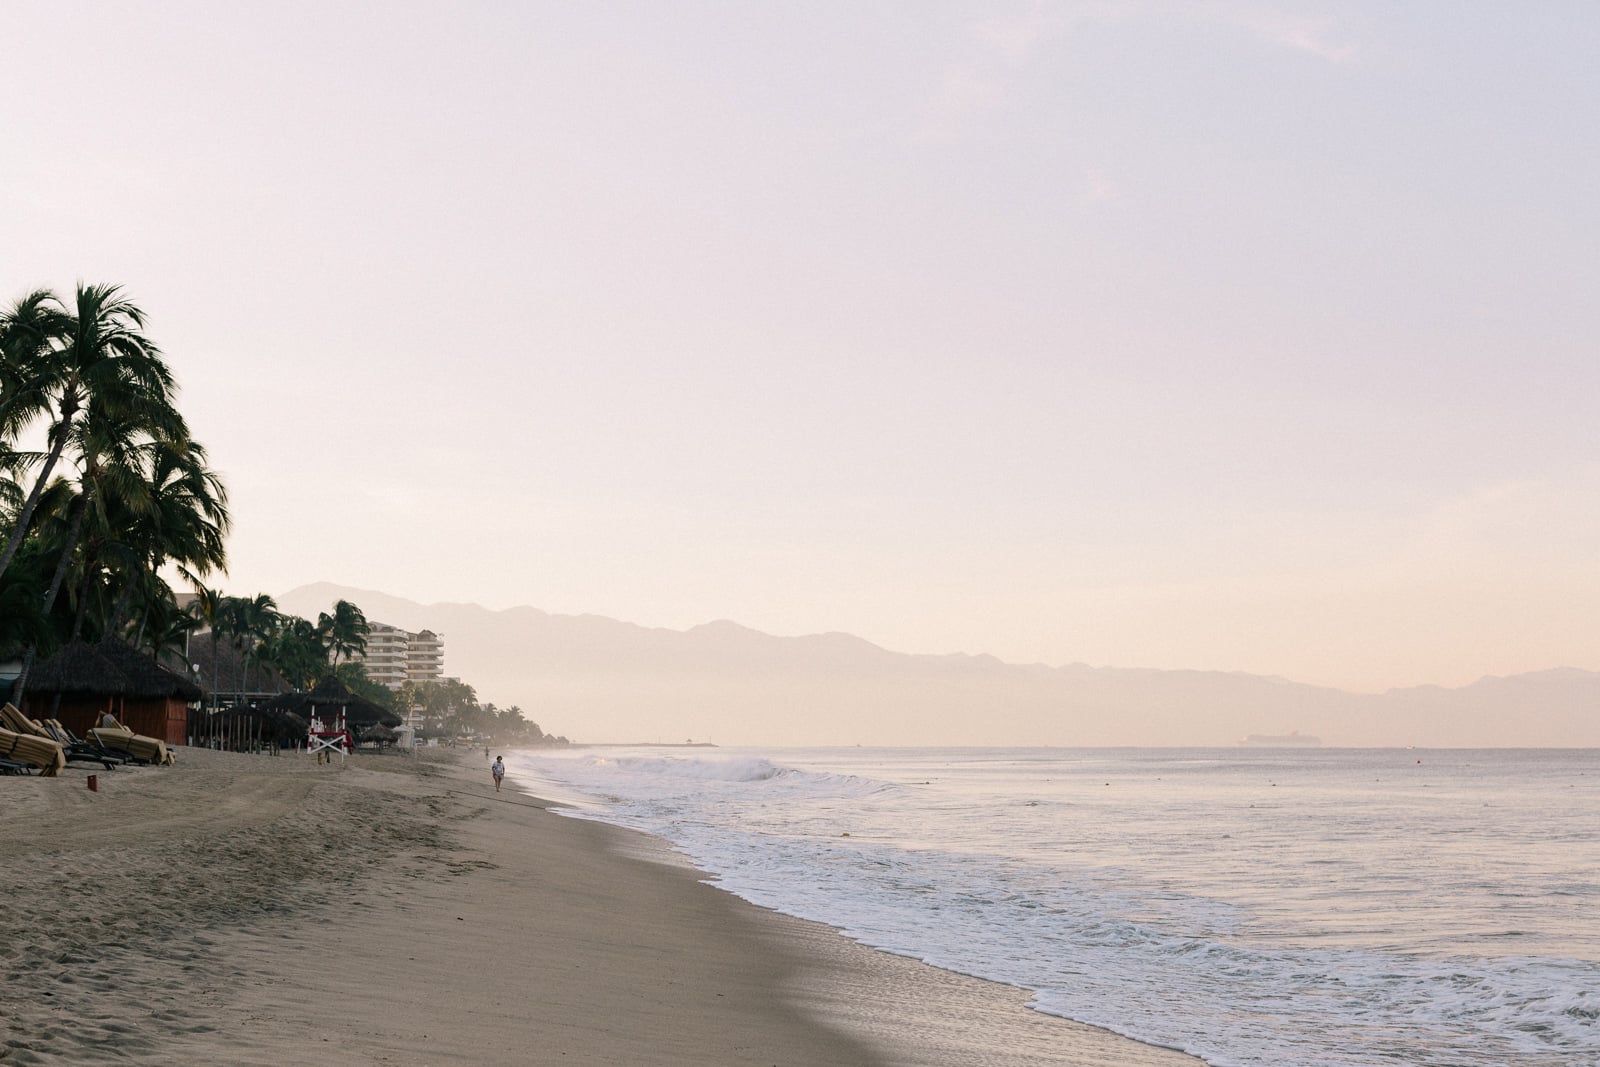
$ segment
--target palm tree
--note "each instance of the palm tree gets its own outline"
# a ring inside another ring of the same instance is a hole
[[[205,449],[196,442],[156,440],[144,452],[149,465],[145,479],[139,483],[139,503],[131,517],[127,537],[137,552],[137,566],[146,581],[157,575],[168,561],[175,563],[180,575],[196,585],[215,570],[226,570],[225,537],[231,522],[225,489],[217,476],[205,466]],[[109,627],[119,631],[129,594],[136,584],[129,580]]]
[[[426,695],[428,688],[432,683],[408,678],[395,692],[394,708],[410,723],[415,712],[422,712],[421,720],[425,723],[428,712]]]
[[[218,475],[207,466],[208,458],[203,446],[189,438],[180,443],[157,442],[150,482],[152,502],[159,519],[152,542],[152,569],[157,569],[169,560],[177,565],[180,575],[193,582],[227,568],[226,537],[232,528],[226,488]]]
[[[57,628],[50,641],[35,641],[24,650],[22,669],[13,687],[12,701],[21,704],[33,664],[41,646],[78,638],[90,617],[92,606],[103,637],[105,620],[109,615],[108,566],[127,565],[126,548],[115,535],[124,522],[115,496],[110,509],[97,509],[97,522],[85,532],[85,516],[89,510],[85,495],[64,478],[57,478],[35,498],[34,537],[22,543],[46,576],[41,587],[42,613]],[[58,595],[70,574],[74,595],[68,597],[64,610],[57,608]],[[0,584],[9,584],[13,577],[8,570]],[[55,560],[50,570],[48,560]]]
[[[249,669],[253,659],[255,650],[261,642],[268,640],[278,631],[281,620],[275,600],[264,592],[251,599],[239,598],[237,610],[238,635],[243,641],[241,700],[244,689],[248,687]]]
[[[216,631],[226,638],[237,653],[236,660],[239,666],[234,682],[236,691],[242,688],[242,666],[244,634],[247,624],[244,605],[247,601],[243,598],[234,596],[224,596],[217,611]],[[215,668],[218,675],[217,686],[219,691],[223,689],[220,665]]]
[[[42,592],[45,581],[44,569],[48,552],[41,552],[42,545],[31,540],[19,554],[5,581],[0,583],[0,655],[7,659],[26,653],[29,648],[53,648],[55,633],[50,619],[42,610]]]
[[[277,632],[263,642],[258,654],[260,659],[270,664],[296,689],[307,689],[329,669],[325,647],[315,627],[309,620],[295,616],[285,616]]]
[[[76,423],[71,434],[83,467],[64,520],[54,520],[54,529],[66,529],[56,540],[57,564],[44,596],[45,612],[51,612],[64,585],[72,578],[73,621],[69,637],[77,640],[92,615],[102,639],[108,639],[120,631],[121,615],[140,586],[148,590],[156,584],[139,574],[143,555],[129,539],[137,515],[144,509],[143,458],[149,447],[139,419],[111,420],[95,405]]]
[[[0,432],[0,525],[8,529],[23,507],[27,494],[21,484],[29,467],[40,460],[42,454],[15,451]],[[0,383],[0,391],[5,388]]]
[[[124,417],[154,400],[159,408],[172,411],[173,378],[157,347],[144,334],[144,312],[122,296],[117,285],[78,286],[70,312],[54,294],[41,290],[24,298],[0,319],[0,335],[3,339],[0,378],[7,394],[0,404],[0,431],[15,432],[41,414],[52,413],[55,419],[48,436],[49,446],[34,484],[17,514],[4,548],[0,550],[0,576],[8,569],[27,531],[39,499],[72,436],[79,413],[98,406],[109,419]],[[84,455],[84,475],[93,474],[94,456]]]
[[[148,635],[148,645],[154,658],[159,661],[164,652],[182,655],[186,649],[189,637],[199,624],[195,618],[178,607],[175,601],[168,599],[153,602],[146,612],[140,631]],[[185,657],[184,672],[188,674],[190,667]],[[145,647],[144,642],[135,647]]]
[[[159,572],[169,560],[177,565],[179,573],[193,582],[226,564],[224,537],[229,524],[225,490],[219,478],[205,466],[205,448],[188,438],[180,416],[156,402],[135,417],[111,418],[93,404],[72,432],[85,466],[60,547],[56,570],[44,597],[48,612],[70,572],[78,575],[73,637],[77,637],[90,617],[91,600],[98,603],[93,617],[104,640],[123,635],[130,608],[137,603],[143,618],[152,603],[172,603],[175,598]],[[134,635],[134,645],[143,644],[143,632]]]
[[[146,630],[155,627],[157,644],[179,632],[169,619],[177,604],[160,571],[170,562],[187,580],[196,581],[226,566],[224,540],[230,525],[225,490],[175,407],[173,378],[158,348],[144,335],[144,314],[114,286],[79,286],[69,307],[48,290],[37,290],[0,314],[0,507],[6,542],[0,550],[0,597],[14,603],[29,588],[45,624],[61,627],[55,634],[38,633],[28,643],[15,695],[20,699],[37,649],[67,634],[76,639],[86,628],[104,639],[124,634],[130,614],[138,623],[133,643],[143,646]],[[49,420],[44,453],[20,452],[12,442],[40,418]],[[29,574],[7,579],[26,545]],[[17,633],[38,630],[32,621],[12,627]],[[27,493],[22,488],[29,469],[37,470]],[[62,589],[69,590],[63,610],[56,605]],[[220,630],[213,617],[213,651]],[[70,462],[69,478],[56,476]]]
[[[63,318],[59,301],[51,291],[41,289],[29,294],[0,315],[0,444],[4,449],[4,499],[9,528],[3,554],[7,567],[25,538],[42,493],[49,482],[50,469],[45,469],[33,484],[32,493],[21,487],[28,468],[45,461],[47,453],[17,452],[12,445],[17,436],[50,408],[50,394],[41,385],[41,367],[56,353],[51,339],[63,330]]]
[[[212,672],[218,673],[218,645],[221,635],[219,628],[225,596],[218,590],[196,585],[193,598],[188,607],[189,612],[195,619],[197,624],[204,625],[210,632],[212,654],[210,660]],[[214,678],[211,682],[211,689],[215,704],[215,698],[220,689],[219,680]]]
[[[112,541],[123,555],[134,554],[125,536],[132,514],[146,510],[149,487],[146,477],[159,442],[182,442],[169,446],[180,451],[185,448],[189,437],[186,423],[172,405],[170,391],[151,390],[145,383],[130,380],[119,394],[93,396],[70,433],[80,465],[79,492],[56,574],[47,593],[47,611],[58,593],[73,555],[79,549],[87,522],[91,540]],[[119,523],[111,515],[119,507],[126,513]],[[91,565],[96,559],[91,554],[83,561]]]
[[[64,543],[76,495],[73,484],[57,476],[39,497],[32,521],[32,532],[24,542],[10,569],[0,581],[0,587],[5,587],[16,581],[33,586],[34,608],[43,616],[52,619],[52,632],[37,645],[41,648],[51,648],[68,637],[72,624],[72,610],[45,609],[45,596]]]
[[[364,653],[370,628],[362,610],[354,603],[340,599],[334,606],[334,614],[320,613],[316,629],[323,637],[332,656],[332,664],[337,667],[341,655],[348,658],[358,653]]]
[[[0,440],[12,440],[52,406],[44,368],[54,357],[57,349],[53,339],[65,330],[65,318],[59,299],[51,291],[40,289],[25,296],[10,309],[0,313]],[[29,456],[31,462],[43,461],[44,454]],[[40,481],[49,481],[47,471]]]

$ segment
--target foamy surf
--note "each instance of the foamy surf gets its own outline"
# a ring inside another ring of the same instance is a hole
[[[665,836],[725,888],[763,906],[834,925],[861,942],[948,969],[1032,990],[1038,1009],[1201,1056],[1218,1067],[1340,1067],[1393,1062],[1439,1067],[1594,1067],[1600,1042],[1600,925],[1592,921],[1600,894],[1570,845],[1600,822],[1600,783],[1591,756],[1499,753],[1398,778],[1393,753],[1256,754],[954,750],[822,751],[674,756],[626,753],[536,761],[538,770],[605,802],[586,814]],[[1552,817],[1545,796],[1559,782],[1565,808]]]

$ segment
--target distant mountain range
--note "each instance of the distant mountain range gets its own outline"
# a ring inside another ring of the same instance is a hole
[[[1424,685],[1370,696],[1243,673],[1008,664],[988,655],[922,655],[893,652],[842,632],[781,638],[721,620],[682,631],[645,627],[596,615],[555,615],[527,606],[498,611],[460,602],[426,605],[374,591],[316,582],[279,596],[280,609],[313,618],[341,597],[360,605],[369,619],[444,636],[446,672],[474,685],[481,700],[519,707],[546,730],[582,741],[686,742],[761,745],[1230,745],[1249,734],[1307,734],[1329,746],[1600,747],[1600,672],[1564,668],[1483,680],[1456,690]]]

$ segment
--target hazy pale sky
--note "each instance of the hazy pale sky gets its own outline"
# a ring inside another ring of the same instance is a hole
[[[987,651],[1012,661],[1241,670],[1368,690],[1565,665],[1600,669],[1600,134],[1600,5],[1573,3],[73,3],[0,3],[0,298],[83,281],[121,283],[145,309],[182,382],[185,413],[229,483],[236,519],[228,592],[255,594],[326,579],[407,597],[602,614],[676,629],[724,616],[779,635],[843,629],[900,651]]]

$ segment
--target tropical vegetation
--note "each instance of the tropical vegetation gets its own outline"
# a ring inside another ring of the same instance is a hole
[[[308,689],[330,673],[354,691],[390,709],[415,708],[439,731],[544,737],[517,709],[480,705],[470,685],[450,680],[414,683],[397,693],[368,679],[361,661],[370,627],[359,606],[341,599],[314,621],[281,613],[270,595],[230,596],[206,583],[227,571],[226,541],[232,524],[226,487],[177,407],[177,384],[165,356],[148,332],[146,313],[116,285],[78,285],[69,297],[39,288],[0,311],[0,659],[23,663],[12,697],[20,703],[31,665],[71,641],[119,640],[188,672],[203,649],[211,675],[198,678],[213,704],[243,702],[271,688]],[[193,588],[192,594],[174,591],[173,577]]]
[[[29,663],[70,639],[118,636],[158,654],[187,630],[165,572],[195,583],[226,567],[225,540],[231,524],[225,487],[176,406],[176,384],[162,352],[146,333],[145,313],[114,285],[79,285],[70,300],[41,288],[0,312],[0,605],[0,647]]]

